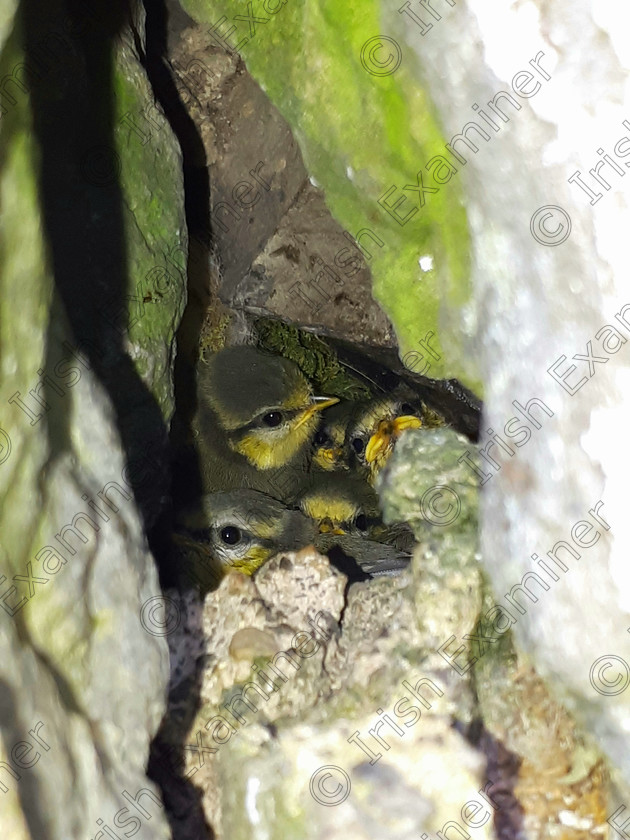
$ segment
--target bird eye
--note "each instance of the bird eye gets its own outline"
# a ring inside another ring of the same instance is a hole
[[[403,403],[401,407],[401,411],[403,415],[414,415],[416,412],[414,408],[408,403]]]
[[[367,518],[365,514],[359,514],[355,520],[355,524],[358,530],[365,532],[368,530],[368,525]]]
[[[364,451],[365,445],[363,439],[359,437],[355,437],[351,442],[351,444],[355,452],[360,455]]]
[[[321,446],[325,445],[328,441],[328,436],[324,430],[319,430],[316,434],[314,438],[314,442],[317,446]]]
[[[279,411],[273,411],[268,413],[263,416],[262,420],[264,424],[270,427],[277,427],[281,423],[283,419],[283,414]]]
[[[229,545],[234,545],[238,543],[241,539],[241,532],[237,527],[233,526],[227,526],[222,529],[220,533],[220,537],[223,542]]]

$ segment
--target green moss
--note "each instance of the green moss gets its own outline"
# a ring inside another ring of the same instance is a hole
[[[314,335],[282,322],[268,319],[258,319],[255,323],[259,345],[262,349],[285,356],[295,362],[320,394],[336,396],[344,399],[355,400],[369,398],[370,394],[369,390],[353,376],[340,364],[334,351],[321,339]]]
[[[418,171],[423,172],[425,186],[436,184],[424,165],[446,145],[432,105],[402,52],[402,63],[392,76],[372,76],[360,62],[363,45],[380,32],[381,4],[368,0],[318,0],[289,0],[272,15],[256,4],[253,12],[268,21],[256,24],[254,35],[240,49],[249,69],[290,124],[302,148],[309,171],[323,188],[330,211],[353,236],[368,228],[383,244],[379,247],[367,238],[362,240],[372,253],[369,262],[374,278],[374,295],[392,320],[398,337],[402,356],[415,348],[431,329],[439,338],[438,315],[440,306],[459,307],[469,299],[469,234],[460,186],[456,178],[425,198],[424,206],[419,206],[419,194],[405,187],[416,187]],[[184,8],[200,23],[213,25],[226,16],[221,32],[237,27],[229,40],[232,47],[250,34],[247,22],[233,19],[244,10],[235,0],[183,0]],[[446,359],[442,341],[435,344],[440,357],[431,368],[432,377],[465,376],[457,359]],[[434,268],[423,273],[417,260],[423,256],[432,256]],[[391,205],[400,200],[397,220],[381,205],[387,200]],[[384,58],[386,45],[378,55]]]
[[[199,353],[201,358],[205,357],[207,353],[214,353],[221,349],[225,346],[226,332],[230,322],[230,316],[224,315],[219,318],[218,324],[211,326],[208,318],[203,324],[200,337]]]
[[[183,213],[183,183],[179,153],[170,141],[171,131],[166,120],[155,107],[152,94],[141,66],[129,58],[127,52],[119,55],[113,66],[113,84],[115,92],[115,142],[121,165],[120,180],[125,208],[125,237],[127,250],[130,339],[145,352],[133,358],[137,371],[150,388],[168,423],[173,410],[168,371],[155,369],[160,356],[154,352],[155,346],[170,346],[181,318],[186,301],[186,277],[178,263],[178,255],[187,248],[186,232],[182,225]],[[147,136],[146,142],[125,123],[125,115],[133,114],[135,126]]]

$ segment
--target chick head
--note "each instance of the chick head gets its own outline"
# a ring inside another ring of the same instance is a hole
[[[198,504],[182,512],[178,518],[178,532],[202,545],[212,565],[221,567],[223,574],[231,570],[250,575],[271,557],[279,552],[299,550],[312,543],[316,535],[316,529],[313,523],[299,511],[290,509],[273,498],[254,490],[244,489],[237,491],[211,493],[202,497]]]
[[[416,405],[407,398],[393,395],[379,398],[358,406],[353,419],[348,426],[346,437],[346,450],[351,463],[373,483],[377,475],[389,458],[401,433],[410,428],[418,428],[422,426],[420,404]]]
[[[338,398],[314,397],[310,385],[295,363],[282,357],[266,354],[251,346],[241,345],[223,349],[212,356],[200,377],[200,398],[209,405],[225,434],[230,448],[243,456],[254,466],[262,470],[285,466],[302,451],[307,450],[318,425],[318,412],[338,402]]]

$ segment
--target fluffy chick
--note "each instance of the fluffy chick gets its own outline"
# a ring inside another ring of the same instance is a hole
[[[295,364],[289,360],[264,353],[252,346],[242,345],[224,349],[213,355],[207,363],[201,365],[198,374],[198,405],[193,424],[196,445],[198,449],[204,492],[212,492],[246,487],[259,490],[284,501],[294,498],[302,475],[306,472],[320,411],[339,401],[335,398],[313,396],[310,384]]]
[[[238,491],[213,493],[203,496],[198,504],[184,510],[178,515],[175,538],[181,551],[193,549],[193,569],[199,581],[202,572],[216,584],[222,576],[231,570],[251,575],[272,556],[283,551],[296,551],[313,543],[317,533],[316,524],[298,510],[290,509],[277,500],[255,490],[243,489]]]

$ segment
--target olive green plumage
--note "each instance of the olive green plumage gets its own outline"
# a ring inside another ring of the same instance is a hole
[[[314,437],[312,461],[312,469],[328,472],[341,470],[346,472],[349,468],[347,452],[345,444],[348,425],[352,419],[357,404],[349,401],[340,401],[337,405],[333,406],[322,413],[319,427]]]
[[[197,409],[193,422],[194,444],[198,452],[203,490],[208,493],[244,487],[266,492],[281,500],[291,501],[299,490],[302,478],[307,473],[312,447],[312,439],[319,421],[318,414],[324,408],[335,403],[336,399],[315,397],[308,381],[292,361],[267,354],[251,346],[242,345],[221,350],[199,366],[197,381]]]
[[[393,394],[368,397],[368,388],[345,371],[325,342],[288,327],[278,336],[269,325],[263,331],[269,344],[289,341],[295,361],[246,344],[222,349],[199,364],[197,379],[197,408],[192,421],[193,441],[201,471],[202,495],[177,515],[175,546],[182,565],[203,589],[215,588],[223,575],[231,570],[251,575],[273,555],[314,545],[353,580],[398,573],[408,567],[414,539],[407,525],[384,525],[373,484],[403,430],[433,423],[424,404],[413,391],[401,386]],[[315,397],[312,383],[341,397]],[[330,389],[343,381],[343,388]]]
[[[414,544],[413,532],[404,522],[386,526],[382,519],[377,492],[359,476],[346,473],[323,473],[313,477],[298,500],[298,505],[303,512],[317,523],[320,533],[343,535],[362,538],[367,541],[390,545],[409,556]]]
[[[231,570],[251,575],[272,556],[282,551],[295,551],[313,543],[317,532],[316,524],[298,510],[290,509],[277,500],[255,490],[242,489],[237,491],[212,493],[202,497],[197,504],[183,510],[178,514],[175,533],[175,538],[181,553],[192,549],[192,555],[189,559],[190,577],[200,582],[206,579],[216,584],[220,578]]]
[[[342,569],[352,579],[363,579],[375,576],[396,574],[409,566],[410,554],[391,544],[372,542],[356,528],[347,533],[319,533],[319,523],[302,513],[256,490],[238,490],[204,495],[197,504],[181,511],[177,518],[174,539],[182,581],[196,586],[205,591],[216,588],[225,574],[232,572],[252,575],[273,556],[284,552],[297,551],[311,545],[320,550],[352,557],[352,566]]]

